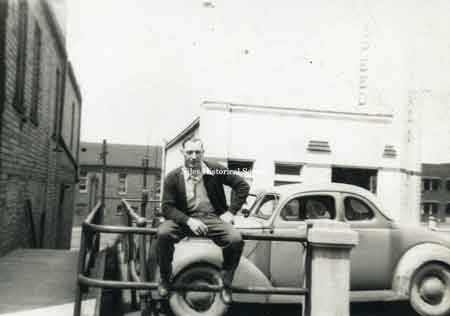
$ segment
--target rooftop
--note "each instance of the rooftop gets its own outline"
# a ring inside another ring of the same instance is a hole
[[[138,167],[142,167],[142,159],[148,155],[149,160],[149,168],[161,168],[162,146],[156,146],[136,145],[128,144],[119,144],[107,143],[107,155],[106,157],[108,166],[117,166]],[[102,150],[102,143],[85,142],[81,142],[80,147],[81,148],[80,155],[80,165],[101,165],[100,154]]]

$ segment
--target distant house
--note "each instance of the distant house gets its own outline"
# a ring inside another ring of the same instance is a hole
[[[144,171],[147,172],[147,189],[151,200],[160,199],[160,185],[162,148],[158,146],[151,146],[116,144],[107,144],[107,159],[106,178],[105,223],[114,224],[119,223],[116,215],[121,213],[120,202],[121,199],[141,199],[144,181]],[[102,149],[102,144],[98,143],[82,142],[80,154],[80,178],[75,209],[74,225],[79,225],[101,197],[102,163],[100,156]],[[148,167],[146,171],[143,162],[144,159],[148,159]],[[157,203],[149,206],[156,207]],[[132,203],[137,205],[140,203]]]
[[[421,206],[421,220],[425,222],[432,215],[440,222],[450,223],[450,163],[444,164],[422,164],[422,183]]]
[[[59,19],[52,1],[8,0],[0,2],[0,255],[19,247],[69,248],[74,207],[74,195],[76,188],[78,169],[78,154],[82,98],[74,72],[69,62],[65,43],[64,20]]]

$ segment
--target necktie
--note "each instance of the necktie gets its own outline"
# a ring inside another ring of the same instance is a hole
[[[190,205],[194,205],[196,201],[197,190],[197,186],[198,184],[201,180],[201,175],[195,175],[197,176],[191,175],[190,175],[188,179],[188,181],[190,185],[190,192],[188,192],[188,204]]]

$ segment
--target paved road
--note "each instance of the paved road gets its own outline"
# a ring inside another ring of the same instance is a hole
[[[350,316],[420,316],[412,310],[408,303],[404,302],[400,303],[363,303],[351,304]],[[277,316],[281,315],[286,316],[301,316],[301,310],[299,306],[275,306],[261,305],[239,304],[237,305],[232,305],[226,316]],[[136,316],[140,315],[139,312],[126,314],[126,316]],[[162,313],[161,316],[165,316]]]
[[[20,316],[30,315],[49,315],[68,316],[73,314],[73,304],[75,293],[75,287],[76,269],[78,254],[76,251],[41,249],[18,249],[0,258],[0,314]],[[92,301],[88,304],[91,312],[94,305]],[[85,315],[92,315],[92,313],[85,310]]]

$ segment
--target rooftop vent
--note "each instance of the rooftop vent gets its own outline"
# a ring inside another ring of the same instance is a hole
[[[322,141],[314,140],[310,140],[307,149],[308,151],[319,152],[330,153],[331,151],[328,141]]]
[[[388,158],[395,158],[397,155],[396,150],[393,145],[385,145],[384,151],[383,153],[383,157]]]

